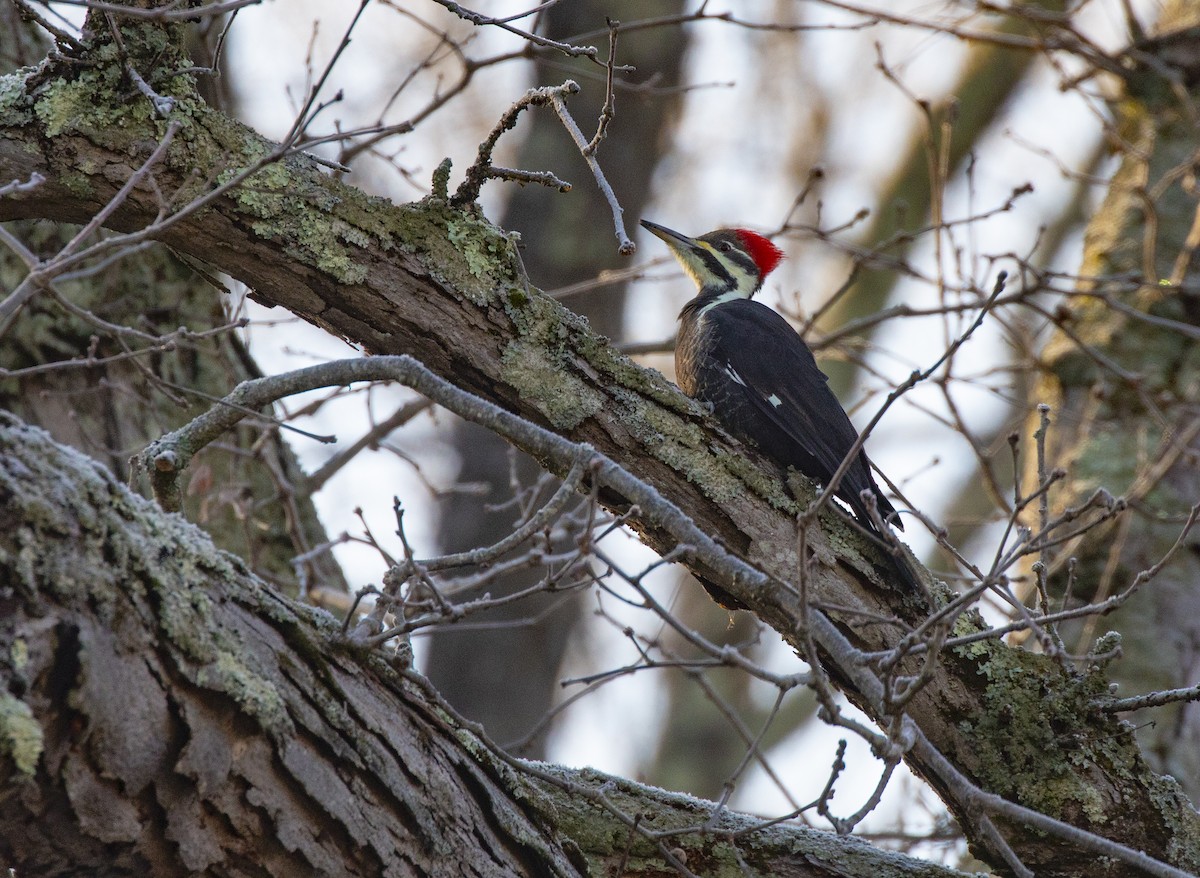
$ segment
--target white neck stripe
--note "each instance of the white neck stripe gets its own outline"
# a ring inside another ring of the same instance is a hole
[[[699,311],[699,315],[703,315],[716,306],[748,297],[738,290],[734,289],[725,292],[719,295],[709,302]]]

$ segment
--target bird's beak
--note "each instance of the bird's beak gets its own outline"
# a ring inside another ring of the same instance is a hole
[[[712,274],[711,264],[712,260],[710,245],[698,239],[691,238],[668,228],[646,220],[641,220],[641,225],[666,243],[686,274],[702,289]]]
[[[712,272],[710,267],[706,265],[706,255],[710,263],[712,257],[704,252],[711,251],[711,247],[703,242],[647,220],[641,220],[641,225],[665,242],[686,273],[699,287],[703,287]]]
[[[698,248],[698,242],[694,239],[686,236],[678,232],[645,219],[640,221],[640,225],[665,242],[675,252],[685,252]]]

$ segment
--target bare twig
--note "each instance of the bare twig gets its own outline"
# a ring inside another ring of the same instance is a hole
[[[452,13],[476,26],[495,26],[514,34],[534,45],[555,50],[572,57],[585,57],[595,60],[599,50],[592,46],[577,46],[567,43],[553,40],[511,26],[508,22],[526,16],[546,7],[551,4],[543,4],[519,15],[505,18],[493,18],[470,10],[451,0],[433,0]]]
[[[606,90],[605,101],[600,114],[596,133],[592,139],[582,151],[585,158],[593,156],[606,135],[608,126],[615,114],[615,97],[613,83],[614,68],[620,23],[612,19],[607,19],[610,32],[609,54],[606,64]]]
[[[579,89],[577,84],[569,80],[560,85],[531,89],[502,115],[499,121],[479,147],[476,160],[466,172],[465,177],[451,200],[452,205],[460,207],[476,202],[484,181],[494,178],[505,178],[505,175],[519,174],[523,177],[507,177],[522,182],[534,181],[553,186],[567,192],[571,186],[545,171],[545,179],[534,179],[535,172],[515,172],[495,168],[492,163],[492,154],[501,135],[515,126],[521,112],[528,107],[551,104],[558,94],[576,94]]]
[[[636,253],[636,245],[628,236],[623,223],[623,210],[593,154],[587,152],[588,142],[566,107],[565,103],[559,95],[554,95],[550,101],[576,145],[580,150],[592,171],[598,186],[608,202],[612,213],[618,245],[618,252],[626,257]]]

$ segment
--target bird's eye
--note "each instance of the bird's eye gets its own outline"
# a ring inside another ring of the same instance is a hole
[[[718,249],[723,252],[729,252],[732,250],[732,246],[728,241],[723,241],[718,244]]]

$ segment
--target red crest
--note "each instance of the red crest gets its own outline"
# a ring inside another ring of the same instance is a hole
[[[735,231],[760,271],[760,277],[765,278],[779,263],[784,257],[783,251],[767,238],[752,231],[744,229],[736,229]]]

